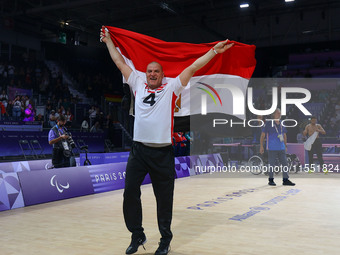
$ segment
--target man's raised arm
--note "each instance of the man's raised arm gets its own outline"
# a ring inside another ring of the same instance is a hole
[[[179,75],[182,85],[182,86],[186,86],[189,82],[189,81],[196,71],[197,71],[204,66],[212,59],[218,54],[223,53],[234,45],[234,43],[228,44],[227,45],[228,40],[227,38],[227,40],[219,42],[211,49],[205,54],[197,59],[195,62],[181,72],[180,77]]]
[[[111,57],[113,61],[117,67],[121,72],[125,79],[127,81],[132,71],[132,70],[126,63],[124,59],[120,53],[119,53],[111,39],[110,35],[106,28],[104,29],[104,33],[101,29],[100,35],[101,41],[105,43],[109,51]]]

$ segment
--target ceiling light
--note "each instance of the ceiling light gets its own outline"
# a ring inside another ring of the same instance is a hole
[[[249,6],[249,4],[247,3],[243,3],[245,4],[240,4],[240,8],[248,8]]]
[[[285,2],[294,2],[296,0],[285,0]]]

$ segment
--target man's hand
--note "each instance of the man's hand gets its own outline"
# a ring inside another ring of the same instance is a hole
[[[102,26],[101,30],[100,31],[100,41],[104,42],[106,45],[109,51],[111,57],[113,61],[119,70],[120,70],[124,77],[127,82],[132,71],[132,69],[126,64],[124,59],[120,53],[117,50],[110,36],[109,31],[106,27]]]
[[[66,138],[67,140],[69,136],[65,134],[61,135],[62,139],[66,140]]]
[[[228,44],[227,45],[228,38],[226,41],[222,41],[216,44],[213,49],[210,49],[207,53],[200,57],[189,66],[185,69],[182,72],[179,77],[182,84],[182,86],[186,86],[189,82],[189,81],[195,73],[197,71],[204,66],[216,56],[216,53],[223,53],[234,45],[234,43]],[[215,52],[212,51],[214,50]]]
[[[214,50],[218,53],[223,53],[234,45],[234,43],[228,44],[228,39],[224,41],[222,41],[218,43],[214,46]]]
[[[100,41],[106,43],[112,40],[111,39],[111,38],[107,28],[106,29],[103,25],[102,28],[100,31]]]
[[[323,128],[319,125],[317,125],[316,130],[318,132],[322,132],[323,130]]]
[[[262,145],[260,148],[260,154],[263,154],[264,152],[264,147]]]

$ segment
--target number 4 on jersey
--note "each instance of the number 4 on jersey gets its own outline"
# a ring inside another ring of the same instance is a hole
[[[155,95],[154,93],[150,93],[150,95],[146,97],[143,101],[143,103],[151,104],[149,105],[152,106],[155,104]]]

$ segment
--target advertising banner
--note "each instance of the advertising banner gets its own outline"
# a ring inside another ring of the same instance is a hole
[[[53,169],[48,171],[42,170],[43,171],[21,172],[18,175],[21,185],[26,206],[31,205],[48,202],[75,197],[86,195],[93,194],[94,192],[90,176],[87,167],[80,167],[76,168],[67,168]]]
[[[3,173],[10,173],[14,172],[31,171],[44,170],[48,170],[52,169],[52,160],[50,159],[44,159],[42,160],[21,161],[13,162],[8,162],[0,163],[0,174]],[[80,163],[79,158],[75,158],[76,164],[78,167]]]
[[[0,174],[0,211],[3,211],[17,208],[24,207],[24,204],[22,192],[19,182],[18,178],[17,173],[6,173],[4,174]]]
[[[125,187],[125,182],[126,168],[127,162],[120,162],[122,163],[117,163],[105,164],[89,166],[87,167],[90,174],[93,186],[94,192],[98,193],[122,189]],[[142,184],[147,184],[151,183],[151,178],[147,174]]]
[[[177,157],[175,158],[175,162],[176,178],[179,178],[186,177],[190,176],[190,157],[185,156],[183,157]]]
[[[193,155],[189,157],[190,159],[190,176],[192,176],[200,174],[200,172],[196,172],[195,170],[196,166],[202,166],[202,164],[199,156],[197,155]]]

